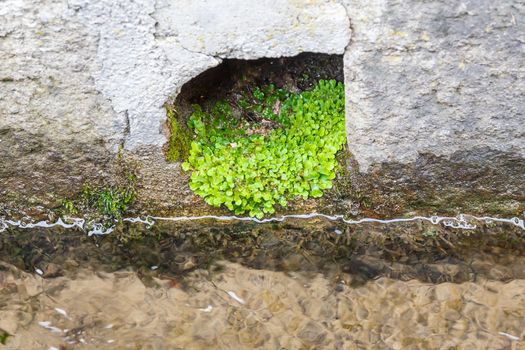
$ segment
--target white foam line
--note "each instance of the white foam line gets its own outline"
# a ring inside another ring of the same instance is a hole
[[[35,223],[24,223],[26,222],[8,220],[0,219],[0,232],[4,231],[7,227],[12,226],[23,228],[29,228],[42,227],[47,228],[56,226],[60,226],[65,228],[69,228],[78,227],[82,229],[85,224],[85,220],[80,218],[72,218],[73,223],[65,223],[60,217],[56,222],[50,223],[47,221],[39,221]]]
[[[406,218],[380,219],[372,218],[364,218],[356,220],[349,219],[345,219],[343,215],[328,215],[320,213],[310,213],[308,214],[293,214],[270,218],[260,219],[249,217],[227,216],[216,216],[212,215],[198,216],[164,217],[148,216],[143,220],[139,218],[133,218],[134,222],[143,222],[149,225],[155,224],[150,220],[165,221],[195,221],[211,219],[222,221],[248,221],[258,223],[283,222],[287,219],[300,219],[323,218],[333,221],[341,221],[345,223],[353,225],[367,223],[378,223],[385,224],[405,222],[423,221],[427,221],[435,225],[440,224],[451,227],[463,229],[474,229],[477,227],[473,224],[468,222],[468,218],[476,221],[508,223],[525,230],[525,224],[524,220],[517,217],[511,218],[495,218],[486,216],[482,217],[461,214],[456,217],[450,217],[432,216],[428,217],[422,216],[417,216]]]
[[[337,221],[352,225],[371,223],[387,224],[408,222],[425,221],[429,222],[435,225],[441,224],[448,227],[470,230],[477,227],[472,221],[489,223],[493,222],[511,224],[525,231],[525,223],[523,219],[517,217],[509,218],[498,218],[486,216],[481,217],[461,214],[456,217],[432,216],[428,217],[422,216],[417,216],[406,218],[378,219],[374,218],[364,218],[355,220],[349,219],[345,219],[343,215],[328,215],[320,213],[310,213],[308,214],[292,214],[269,218],[259,219],[250,217],[230,216],[217,216],[213,215],[168,217],[152,216],[123,218],[123,221],[133,223],[141,223],[150,227],[154,225],[156,221],[169,221],[173,222],[184,221],[199,221],[206,220],[229,221],[241,221],[252,222],[261,224],[275,222],[282,222],[288,219],[302,219],[323,218],[332,221]],[[60,226],[66,228],[72,228],[77,227],[87,232],[88,236],[97,235],[107,235],[114,231],[114,226],[106,227],[100,223],[90,222],[86,223],[85,219],[77,218],[71,218],[72,223],[66,223],[60,217],[56,222],[40,221],[33,223],[28,223],[0,218],[0,233],[11,227],[15,227],[26,229],[40,227],[47,228],[56,226]]]

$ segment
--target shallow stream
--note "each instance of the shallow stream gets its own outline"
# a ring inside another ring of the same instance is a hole
[[[254,349],[473,349],[525,349],[525,242],[521,219],[502,221],[468,218],[433,218],[382,222],[366,221],[351,223],[324,217],[291,217],[286,220],[263,223],[202,218],[194,221],[158,220],[153,226],[143,222],[127,222],[106,235],[89,235],[77,225],[71,228],[59,226],[28,228],[24,223],[4,225],[0,238],[0,329],[12,335],[6,338],[6,349]]]

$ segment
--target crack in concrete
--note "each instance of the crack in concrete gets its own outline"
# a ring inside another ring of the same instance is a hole
[[[344,49],[344,51],[343,56],[349,48],[353,43],[354,35],[354,28],[353,24],[348,7],[346,6],[344,1],[342,0],[338,1],[338,3],[345,9],[347,20],[348,18],[349,26],[350,36],[347,44]]]

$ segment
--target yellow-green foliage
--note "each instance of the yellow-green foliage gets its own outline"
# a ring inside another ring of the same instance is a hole
[[[187,162],[183,163],[183,169],[192,171],[189,187],[208,203],[217,207],[223,205],[238,214],[248,212],[250,216],[261,218],[267,213],[273,213],[275,205],[286,206],[288,200],[298,197],[322,197],[323,191],[332,187],[332,181],[335,177],[336,154],[344,145],[346,141],[344,121],[344,85],[332,80],[321,81],[310,91],[293,94],[272,87],[254,90],[252,100],[259,104],[254,106],[246,102],[242,109],[258,112],[266,119],[279,124],[281,128],[275,128],[266,134],[248,133],[245,129],[253,129],[253,124],[247,127],[232,117],[230,106],[221,101],[207,114],[198,105],[189,120],[189,127],[194,131],[195,135]],[[279,112],[271,111],[270,105],[279,106]]]
[[[168,145],[168,149],[166,155],[166,160],[173,162],[187,159],[189,152],[191,141],[191,135],[189,131],[186,127],[179,125],[176,115],[175,111],[171,108],[167,106],[167,111],[168,121],[170,129],[170,137]]]

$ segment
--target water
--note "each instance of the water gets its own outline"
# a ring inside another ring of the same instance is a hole
[[[525,230],[525,221],[519,217],[507,218],[501,218],[486,216],[481,217],[472,215],[467,215],[461,214],[456,217],[452,217],[432,216],[428,217],[422,216],[416,216],[404,218],[383,219],[371,218],[364,218],[355,220],[349,219],[345,219],[344,215],[329,215],[318,213],[311,213],[307,214],[294,214],[268,218],[260,219],[249,217],[208,215],[200,216],[162,217],[155,216],[135,217],[124,218],[123,222],[140,223],[145,224],[149,227],[153,226],[156,221],[199,221],[206,220],[231,221],[245,221],[259,223],[283,222],[289,219],[306,219],[321,218],[333,221],[340,221],[346,224],[353,225],[369,223],[381,223],[386,224],[403,222],[426,221],[430,222],[435,225],[441,224],[445,226],[461,229],[475,229],[477,225],[473,222],[496,223],[504,223],[511,224]],[[0,233],[10,227],[25,228],[35,228],[39,227],[46,228],[58,226],[65,228],[73,228],[77,227],[84,230],[87,229],[88,236],[97,235],[105,235],[113,232],[113,226],[107,227],[100,223],[92,222],[87,223],[83,218],[70,218],[68,223],[61,218],[54,222],[43,221],[33,222],[24,222],[20,220],[15,221],[7,219],[0,218]]]
[[[455,218],[416,218],[381,221],[370,219],[354,222],[315,214],[285,217],[262,223],[228,217],[170,218],[130,218],[124,223],[88,236],[86,232],[98,226],[80,221],[25,223],[3,221],[0,241],[0,328],[13,335],[7,339],[6,349],[113,349],[216,349],[321,349],[413,349],[462,348],[524,349],[525,325],[525,246],[523,220],[463,216]]]

